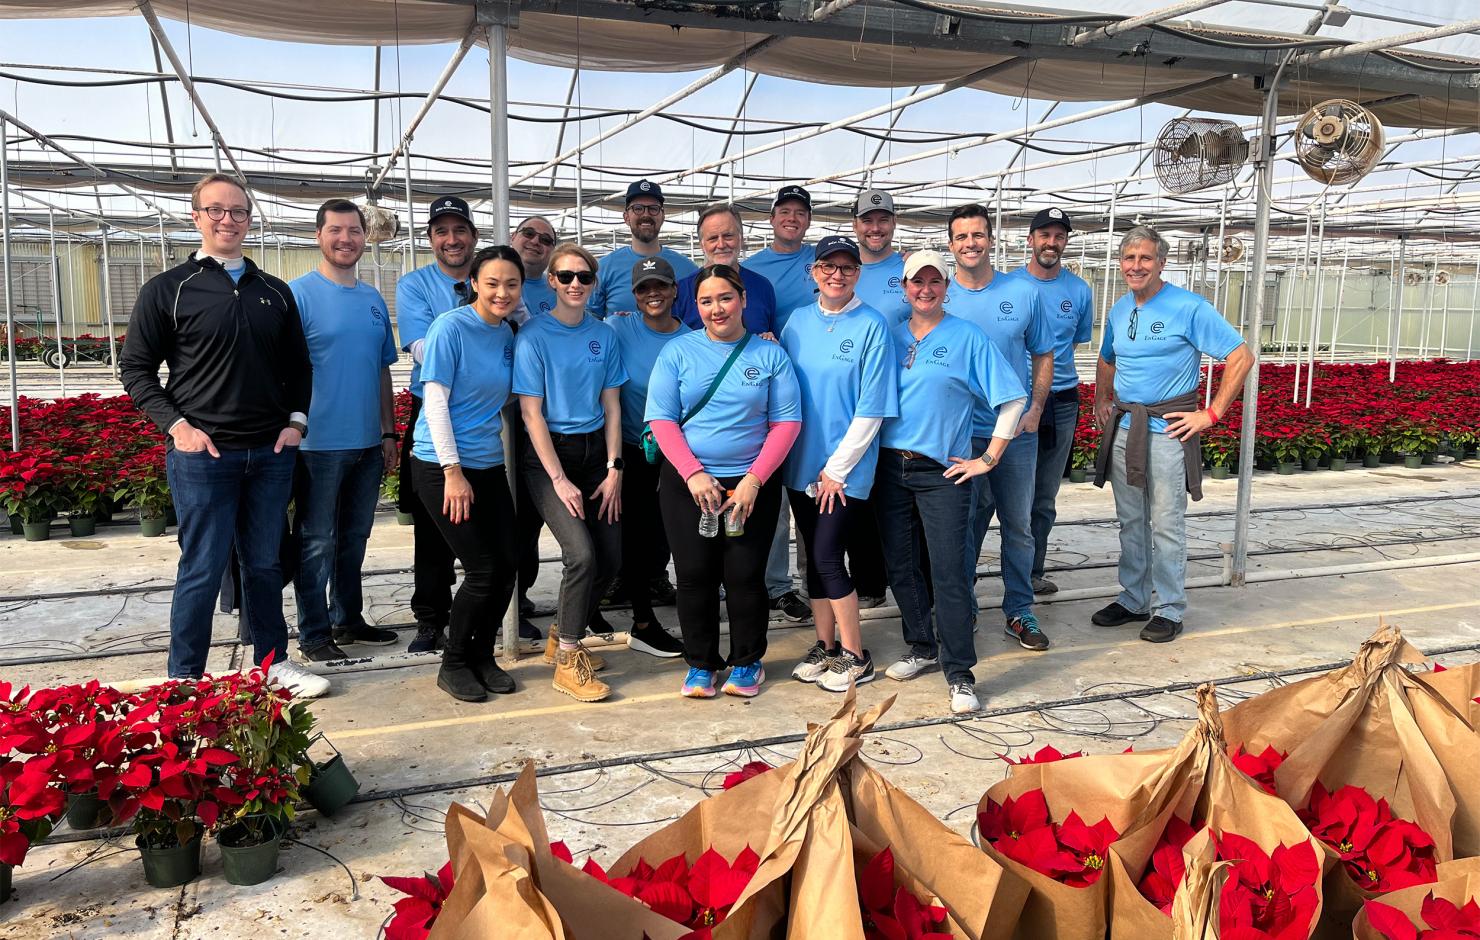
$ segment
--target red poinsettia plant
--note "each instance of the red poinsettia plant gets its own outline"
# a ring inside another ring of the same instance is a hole
[[[745,764],[740,769],[725,776],[722,785],[724,790],[729,790],[754,777],[773,769],[772,766],[762,761],[753,761]]]
[[[1081,751],[1065,753],[1050,745],[1046,745],[1033,754],[1015,760],[1007,755],[998,755],[1002,760],[1011,765],[1019,766],[1050,763],[1085,756],[1085,752]]]
[[[1170,916],[1175,895],[1185,876],[1186,866],[1183,848],[1201,828],[1193,826],[1176,816],[1171,816],[1152,854],[1147,867],[1137,885],[1142,895],[1166,915]]]
[[[1420,914],[1426,926],[1423,930],[1412,923],[1408,916],[1396,908],[1375,900],[1365,901],[1364,908],[1369,924],[1386,940],[1462,940],[1480,938],[1480,906],[1473,897],[1461,906],[1431,893],[1422,902]]]
[[[923,903],[904,887],[895,885],[895,862],[891,849],[886,846],[863,866],[857,873],[859,900],[866,940],[949,940],[951,933],[939,929],[944,923],[948,913],[944,907]]]
[[[1319,900],[1315,889],[1322,870],[1315,849],[1308,841],[1289,846],[1281,844],[1268,854],[1252,840],[1234,833],[1214,833],[1215,860],[1233,862],[1219,896],[1219,936],[1225,940],[1305,940],[1309,936]]]
[[[1053,820],[1042,789],[1032,789],[1015,798],[1008,797],[1001,804],[989,799],[986,808],[978,813],[978,825],[983,838],[1006,857],[1072,887],[1085,887],[1095,884],[1104,873],[1110,844],[1119,838],[1119,833],[1106,817],[1091,826],[1072,810],[1061,824]]]
[[[1275,772],[1287,756],[1289,752],[1278,752],[1271,744],[1258,754],[1253,754],[1245,750],[1244,744],[1240,744],[1230,751],[1229,755],[1234,766],[1264,789],[1269,794],[1276,794]]]
[[[759,856],[747,846],[731,862],[711,847],[705,850],[690,867],[685,854],[678,854],[655,867],[641,858],[626,876],[611,876],[593,859],[588,858],[582,868],[586,873],[673,921],[693,929],[682,940],[710,940],[713,927],[723,922],[759,867]],[[571,851],[561,842],[554,842],[550,847],[557,858],[573,864]]]
[[[1296,813],[1314,835],[1338,854],[1346,871],[1356,885],[1366,891],[1387,892],[1414,885],[1431,883],[1437,880],[1434,839],[1415,823],[1395,816],[1386,799],[1374,799],[1365,788],[1347,785],[1331,793],[1318,781],[1313,788],[1309,805]]]
[[[28,687],[14,688],[10,682],[0,681],[0,756],[0,796],[0,865],[21,865],[32,844],[46,836],[65,809],[66,793],[55,784],[53,773],[54,758],[47,752],[47,731],[29,707],[30,691]]]
[[[450,859],[435,875],[426,872],[420,878],[380,876],[382,883],[408,896],[393,903],[394,913],[384,927],[384,940],[425,940],[441,911],[442,906],[454,887],[454,875]]]

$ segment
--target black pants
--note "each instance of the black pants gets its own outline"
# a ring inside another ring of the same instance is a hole
[[[765,584],[765,568],[780,509],[782,487],[775,477],[761,488],[743,534],[735,538],[722,533],[712,539],[698,535],[699,511],[684,480],[665,459],[661,464],[658,493],[663,519],[676,570],[677,608],[683,640],[685,662],[692,667],[715,671],[728,666],[745,666],[761,660],[766,650],[769,604]],[[719,653],[719,587],[724,584],[730,629],[730,653],[727,659]],[[741,477],[717,478],[724,489],[734,489]]]
[[[469,517],[454,525],[442,511],[445,485],[441,466],[411,458],[419,498],[451,552],[463,563],[464,578],[451,605],[445,662],[485,661],[493,657],[495,636],[512,597],[515,584],[515,547],[512,524],[514,508],[504,468],[463,469],[463,475],[472,487],[474,498]]]
[[[846,503],[835,501],[830,512],[822,513],[816,500],[805,493],[788,489],[786,493],[799,536],[806,548],[806,576],[809,599],[818,600],[839,600],[854,592],[855,585],[844,562],[844,554],[851,532],[858,526],[854,517],[863,516],[874,519],[873,506],[866,500],[849,499]]]
[[[849,499],[850,510],[855,502],[867,507],[866,511],[850,512],[846,542],[849,570],[858,593],[863,596],[883,597],[887,586],[887,569],[884,557],[876,510],[871,501]]]
[[[414,587],[410,605],[417,622],[439,628],[448,626],[452,604],[451,586],[455,583],[454,555],[432,517],[441,513],[441,499],[439,495],[434,513],[430,513],[417,494],[418,475],[413,470],[412,448],[414,432],[423,403],[421,397],[413,395],[410,416],[402,442],[399,466],[400,478],[398,509],[413,516],[413,569]]]
[[[539,542],[543,521],[530,493],[524,474],[516,472],[517,499],[515,525],[518,577],[516,582],[521,612],[534,607],[527,594],[539,575]],[[505,408],[503,414],[513,432],[512,437],[516,451],[507,464],[515,468],[522,466],[523,455],[532,449],[517,402]]]
[[[625,465],[622,490],[622,559],[621,581],[631,603],[634,623],[652,623],[656,617],[652,608],[651,581],[666,569],[669,551],[666,535],[661,519],[661,509],[658,497],[659,467],[646,461],[642,448],[624,442],[623,451]]]

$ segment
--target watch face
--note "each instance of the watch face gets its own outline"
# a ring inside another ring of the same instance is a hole
[[[614,469],[620,471],[624,470],[625,463],[624,458],[618,457],[608,462],[609,469]]]

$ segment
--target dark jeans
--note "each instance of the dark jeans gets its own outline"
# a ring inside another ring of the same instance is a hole
[[[669,551],[658,497],[659,467],[646,461],[642,448],[624,442],[623,451],[625,466],[622,488],[623,520],[621,581],[631,603],[633,623],[652,623],[656,617],[652,608],[651,581],[666,570]]]
[[[972,584],[962,557],[966,549],[973,491],[969,483],[958,485],[943,476],[945,467],[927,458],[905,458],[897,450],[881,449],[873,494],[889,571],[889,583],[901,612],[904,638],[915,655],[939,658],[947,682],[975,682],[971,671],[977,660],[973,637]],[[928,585],[933,584],[933,606]]]
[[[806,547],[806,575],[809,598],[839,600],[854,592],[855,586],[844,560],[844,554],[858,517],[873,517],[873,508],[867,501],[854,499],[847,502],[835,501],[831,512],[821,513],[816,500],[805,493],[788,489],[786,493],[799,535]]]
[[[1044,420],[1052,422],[1054,432],[1051,436],[1040,433],[1040,444],[1037,461],[1030,525],[1035,545],[1031,575],[1035,580],[1044,576],[1048,537],[1056,519],[1056,497],[1063,479],[1073,445],[1074,433],[1078,422],[1080,399],[1077,387],[1052,394],[1049,405],[1052,411],[1044,416]]]
[[[975,477],[969,485],[974,491],[966,569],[973,582],[980,553],[994,514],[998,518],[1000,530],[1000,560],[1004,590],[1003,609],[1005,617],[1009,619],[1031,612],[1034,597],[1031,585],[1033,546],[1030,519],[1038,446],[1036,433],[1020,435],[1012,440],[1002,454],[1000,462],[987,474]],[[973,455],[981,455],[990,443],[989,439],[975,437],[972,441]],[[971,606],[976,610],[974,591]]]
[[[287,655],[287,628],[282,611],[282,581],[279,552],[287,506],[291,498],[297,447],[287,447],[279,454],[270,445],[242,450],[220,449],[220,458],[201,452],[186,453],[169,446],[166,462],[168,481],[179,524],[178,540],[181,553],[170,615],[169,677],[201,677],[207,662],[215,602],[233,543],[241,562],[242,621],[251,636],[256,664],[272,653],[277,663]]]
[[[556,454],[566,477],[585,495],[585,520],[573,516],[556,493],[553,484],[531,445],[523,454],[520,472],[526,482],[533,504],[561,547],[563,570],[556,618],[561,639],[579,640],[621,565],[622,524],[609,523],[598,518],[599,500],[593,498],[596,489],[606,477],[607,454],[603,431],[580,434],[550,433]]]
[[[764,572],[780,510],[782,486],[775,476],[761,488],[742,536],[725,536],[722,523],[719,536],[707,539],[697,533],[700,513],[683,479],[665,459],[660,465],[659,502],[676,572],[677,608],[684,646],[684,660],[691,667],[715,671],[731,666],[745,666],[762,660],[766,650],[769,607]],[[730,654],[726,659],[719,651],[719,587],[724,585],[730,630]],[[717,478],[724,488],[733,489],[742,477]]]
[[[361,573],[385,464],[380,445],[359,450],[300,451],[295,493],[295,523],[300,544],[300,559],[294,583],[298,614],[299,647],[307,651],[332,640],[332,628],[364,625]]]
[[[463,475],[472,487],[474,497],[469,518],[454,525],[442,511],[445,483],[441,466],[412,457],[418,485],[418,495],[448,546],[463,566],[464,576],[452,602],[445,661],[487,661],[494,656],[494,640],[515,590],[515,547],[512,524],[514,508],[504,466],[481,469],[463,468]]]
[[[412,469],[412,450],[414,431],[422,406],[422,398],[413,395],[410,415],[400,454],[400,485],[398,510],[413,515],[413,589],[411,607],[417,623],[440,627],[448,626],[452,601],[451,586],[455,583],[454,556],[440,532],[434,519],[416,493],[417,476]]]

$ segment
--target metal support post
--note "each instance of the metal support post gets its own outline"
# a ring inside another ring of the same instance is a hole
[[[108,336],[110,363],[115,380],[119,377],[118,353],[116,343],[116,332],[112,315],[111,296],[111,281],[108,227],[106,223],[100,225],[101,233],[102,275],[102,304]]]
[[[1318,333],[1324,299],[1324,236],[1326,221],[1326,205],[1323,200],[1321,211],[1317,243],[1316,282],[1314,297],[1311,309],[1311,320],[1308,345],[1306,353],[1307,361],[1305,400],[1305,407],[1310,408],[1313,393],[1314,371]],[[1298,393],[1298,373],[1297,375],[1297,395]]]
[[[1336,359],[1336,349],[1339,336],[1339,331],[1341,312],[1344,301],[1344,292],[1348,269],[1350,238],[1344,241],[1342,268],[1338,281],[1338,285],[1333,314],[1333,321],[1328,361],[1334,363]]]
[[[1400,345],[1406,275],[1404,266],[1406,255],[1406,236],[1399,234],[1399,252],[1397,262],[1397,272],[1392,281],[1396,290],[1396,300],[1395,309],[1390,309],[1389,323],[1390,327],[1389,372],[1389,380],[1392,384],[1396,379],[1396,364]]]
[[[48,228],[50,261],[49,266],[51,290],[56,337],[59,396],[66,397],[64,350],[61,306],[60,271],[56,245],[54,211],[48,205]]]
[[[5,305],[6,339],[10,392],[11,450],[17,452],[20,448],[17,363],[16,358],[13,283],[11,277],[11,241],[8,141],[8,122],[0,116],[0,248],[3,252],[2,268]]]
[[[1110,280],[1115,248],[1114,243],[1114,233],[1119,192],[1117,190],[1112,196],[1106,232],[1105,267],[1102,278],[1100,331],[1102,338],[1107,330],[1108,314],[1111,305],[1110,294]]]

